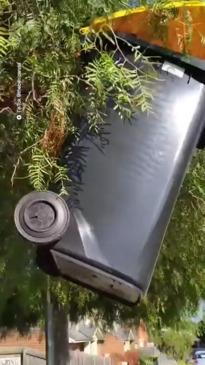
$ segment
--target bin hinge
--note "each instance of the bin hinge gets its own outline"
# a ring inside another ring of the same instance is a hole
[[[169,62],[165,61],[162,66],[162,70],[171,74],[177,77],[182,78],[183,78],[185,71],[186,70],[176,65]]]

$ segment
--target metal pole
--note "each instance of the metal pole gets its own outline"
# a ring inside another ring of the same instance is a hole
[[[53,318],[53,306],[51,298],[50,285],[50,279],[51,278],[47,277],[47,284],[46,303],[46,364],[49,365],[56,365],[54,362],[55,357],[54,356],[54,337]]]
[[[69,336],[70,330],[69,332],[70,318],[68,314],[67,319],[68,319],[67,324],[68,322],[67,331],[68,345],[68,365],[70,365],[71,361],[70,355],[71,357],[70,350]]]

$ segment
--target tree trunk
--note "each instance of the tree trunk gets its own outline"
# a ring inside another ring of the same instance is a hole
[[[68,328],[68,317],[66,312],[62,306],[60,306],[58,302],[55,297],[54,297],[48,293],[47,298],[47,311],[46,346],[46,351],[47,365],[69,365],[69,349]]]

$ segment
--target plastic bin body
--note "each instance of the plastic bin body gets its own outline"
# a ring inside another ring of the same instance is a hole
[[[138,112],[130,122],[121,120],[116,112],[110,107],[104,128],[100,136],[96,137],[85,134],[79,142],[65,157],[73,180],[71,190],[71,196],[67,202],[72,215],[70,225],[64,237],[49,250],[57,268],[58,274],[83,285],[129,303],[135,303],[141,294],[145,293],[148,289],[158,256],[163,238],[188,165],[203,127],[205,115],[205,99],[204,84],[190,77],[186,72],[179,77],[162,70],[162,63],[159,67],[159,80],[154,82],[152,86],[154,96],[151,114]],[[42,266],[45,270],[46,262]]]

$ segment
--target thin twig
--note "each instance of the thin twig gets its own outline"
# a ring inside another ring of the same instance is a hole
[[[35,82],[35,73],[33,73],[32,76],[32,92],[33,100],[37,102],[39,101],[36,99]]]
[[[41,140],[38,141],[31,145],[27,147],[22,151],[19,154],[19,156],[15,165],[14,164],[14,169],[12,174],[11,181],[12,187],[13,187],[16,174],[16,172],[19,166],[21,161],[22,161],[22,156],[28,151],[40,143]]]
[[[200,197],[195,195],[192,191],[189,191],[189,193],[195,200],[200,201],[204,204],[204,199]]]
[[[126,62],[124,63],[127,63],[133,67],[135,69],[136,69],[136,65],[126,57],[119,45],[118,40],[119,36],[118,38],[117,36],[114,32],[112,28],[110,27],[111,32],[114,38],[117,50],[119,51],[123,58]],[[129,44],[128,41],[127,43]]]
[[[32,92],[32,90],[30,90],[27,95],[25,99],[25,104],[26,104]]]
[[[22,160],[21,156],[19,156],[17,161],[15,165],[14,166],[13,175],[12,173],[11,182],[13,188],[14,182],[14,181],[17,169],[18,169],[19,165]]]
[[[15,112],[9,107],[5,107],[0,110],[0,114],[6,111],[10,112],[14,114]]]

